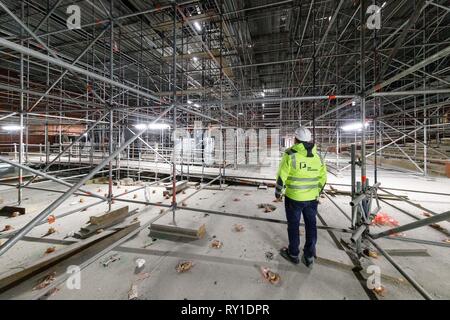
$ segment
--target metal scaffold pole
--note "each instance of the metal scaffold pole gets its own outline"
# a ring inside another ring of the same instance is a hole
[[[110,0],[110,53],[110,69],[109,71],[111,80],[114,81],[114,23],[113,12],[114,0]],[[109,109],[110,107],[109,116],[109,155],[113,154],[113,130],[114,126],[113,119],[114,112],[113,110],[114,88],[113,84],[110,84],[110,90]],[[109,169],[108,184],[108,204],[109,210],[111,210],[113,194],[113,164],[111,159],[108,165]]]
[[[366,0],[361,0],[360,5],[360,71],[360,86],[361,94],[360,98],[361,122],[361,183],[362,191],[364,192],[367,186],[366,165],[366,129],[365,125],[366,121],[366,100],[365,83],[366,79],[365,74],[366,73],[365,66],[365,61],[366,57],[365,50],[365,28],[366,30],[365,20]]]
[[[176,144],[177,116],[177,100],[176,75],[177,77],[176,54],[177,50],[176,43],[176,36],[177,8],[176,4],[173,4],[173,34],[172,40],[173,44],[172,49],[172,90],[173,116],[173,126],[172,137],[173,141],[172,162],[172,214],[174,225],[175,223],[175,217],[177,206],[176,193],[176,184],[177,180],[176,175]]]

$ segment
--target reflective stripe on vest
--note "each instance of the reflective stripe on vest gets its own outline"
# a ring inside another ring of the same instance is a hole
[[[301,190],[310,190],[317,189],[318,187],[318,185],[314,184],[316,185],[287,185],[287,188]]]
[[[291,149],[287,149],[286,152],[290,157],[292,162],[292,165],[293,169],[296,169],[296,151],[295,151]]]
[[[311,178],[301,178],[290,176],[287,179],[287,181],[305,182],[319,182],[319,177]]]

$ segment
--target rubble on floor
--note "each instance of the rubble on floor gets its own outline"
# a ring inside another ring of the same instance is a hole
[[[276,273],[270,270],[270,268],[266,267],[260,267],[261,272],[264,279],[271,284],[273,284],[275,285],[279,283],[281,279],[279,274]]]
[[[41,279],[38,283],[32,290],[39,290],[47,287],[48,286],[55,280],[56,276],[56,272],[53,272]]]
[[[190,270],[193,266],[193,262],[191,261],[183,261],[177,264],[179,265],[176,266],[176,270],[178,273],[182,273]]]

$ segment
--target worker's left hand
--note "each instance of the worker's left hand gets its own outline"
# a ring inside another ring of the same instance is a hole
[[[282,201],[282,197],[283,197],[282,193],[275,192],[275,196],[276,200],[281,202]]]

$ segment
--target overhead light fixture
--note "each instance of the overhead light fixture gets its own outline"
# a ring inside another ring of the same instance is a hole
[[[352,101],[352,106],[355,106],[356,104],[356,102],[354,101]]]
[[[344,131],[358,131],[362,130],[363,126],[361,122],[356,122],[358,123],[353,123],[342,126],[341,129]],[[365,122],[364,126],[366,129],[369,125],[369,123],[367,122]]]
[[[157,130],[170,129],[170,125],[162,123],[153,123],[151,124],[138,124],[134,125],[135,128],[139,130]]]
[[[3,130],[10,131],[19,131],[23,129],[24,128],[18,125],[6,125],[2,127]]]
[[[329,16],[328,20],[331,21],[332,17],[333,16]]]
[[[202,28],[199,22],[197,21],[196,20],[193,24],[196,30],[200,32],[201,30],[202,32]]]
[[[384,2],[381,7],[384,8],[387,3],[388,2]]]
[[[241,112],[239,112],[238,115],[243,115],[243,113]]]
[[[170,129],[170,125],[162,123],[151,123],[153,124],[149,124],[148,127],[149,130],[157,130],[162,129],[160,130],[166,129]]]
[[[261,94],[262,97],[265,97],[265,93],[264,90]]]
[[[135,127],[135,128],[139,130],[143,130],[147,129],[147,124],[137,124],[133,126]]]
[[[266,104],[262,103],[262,107],[265,107],[265,105]]]
[[[199,61],[198,60],[198,59],[195,55],[193,58],[194,63],[195,62]]]
[[[202,106],[198,104],[194,104],[194,107],[199,108]]]
[[[189,104],[192,104],[192,101],[191,100],[187,100],[188,105]]]

